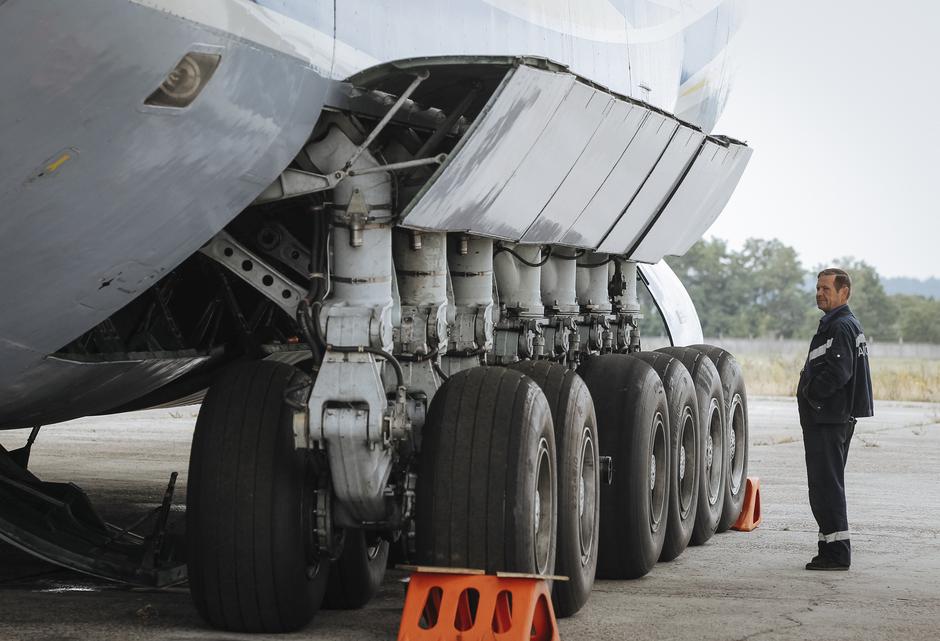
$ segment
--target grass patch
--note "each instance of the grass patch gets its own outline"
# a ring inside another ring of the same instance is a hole
[[[919,401],[940,403],[940,360],[871,356],[872,381],[875,398],[879,400],[902,401]],[[799,374],[805,359],[805,354],[782,355],[778,354],[742,354],[736,356],[744,371],[748,393],[754,395],[795,396]]]

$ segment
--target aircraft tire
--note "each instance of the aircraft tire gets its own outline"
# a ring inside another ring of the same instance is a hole
[[[671,431],[671,455],[669,511],[665,539],[659,561],[671,561],[678,557],[688,546],[695,522],[699,493],[701,449],[702,442],[698,421],[698,407],[694,383],[688,371],[679,360],[667,354],[652,352],[640,352],[632,355],[651,365],[660,377],[666,393]]]
[[[431,403],[422,434],[421,462],[418,477],[416,514],[417,558],[422,565],[483,569],[489,573],[499,571],[550,574],[555,570],[557,491],[555,443],[550,407],[538,384],[519,372],[500,367],[475,367],[455,373],[439,388]]]
[[[698,421],[702,446],[699,452],[699,497],[694,525],[690,545],[703,545],[716,533],[724,506],[727,481],[728,453],[723,406],[724,400],[720,376],[712,361],[699,350],[688,347],[666,347],[656,351],[678,358],[689,372],[694,383],[699,414]]]
[[[552,598],[556,615],[562,618],[571,616],[579,611],[588,600],[594,581],[596,571],[599,516],[600,469],[596,418],[592,399],[585,383],[576,373],[560,364],[547,361],[522,361],[509,367],[528,376],[537,383],[545,394],[551,408],[557,453],[558,487],[558,526],[555,574],[569,577],[569,581],[558,581],[553,584]]]
[[[748,463],[748,443],[749,437],[747,403],[747,397],[743,373],[738,363],[731,353],[719,347],[708,345],[693,345],[692,349],[697,349],[710,358],[716,366],[720,376],[724,398],[724,414],[729,443],[729,453],[724,508],[716,531],[724,532],[734,524],[741,512],[745,494]]]
[[[612,485],[601,485],[601,506],[597,577],[607,579],[626,579],[642,577],[651,570],[661,553],[665,537],[668,513],[670,455],[668,406],[663,384],[653,368],[642,360],[621,354],[608,354],[587,359],[578,370],[587,385],[595,404],[601,456],[611,456],[614,470]]]
[[[385,575],[389,553],[389,542],[379,538],[371,544],[364,530],[345,529],[343,551],[338,559],[331,564],[326,592],[323,604],[324,609],[349,610],[362,608],[370,601],[380,588]]]
[[[315,502],[315,475],[309,453],[294,448],[293,412],[284,401],[288,388],[310,382],[308,375],[284,363],[260,361],[233,365],[211,386],[199,412],[191,452],[187,498],[187,526],[189,585],[194,603],[201,616],[213,627],[240,632],[286,632],[303,628],[319,610],[326,587],[329,565],[309,559],[307,542],[312,525],[301,515],[312,515]]]

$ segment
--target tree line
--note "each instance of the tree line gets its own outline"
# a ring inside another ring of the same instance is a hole
[[[892,341],[940,343],[940,300],[917,294],[888,294],[876,269],[865,261],[851,257],[836,258],[831,264],[807,269],[801,263],[795,250],[776,239],[769,240],[752,238],[747,240],[739,251],[732,250],[723,239],[701,240],[683,256],[666,259],[687,289],[697,309],[705,336],[720,337],[807,338],[815,331],[821,314],[815,305],[816,274],[825,267],[840,267],[850,274],[853,284],[850,306],[863,324],[867,336],[875,341]],[[660,324],[655,314],[647,313],[642,330],[648,334],[660,334]]]

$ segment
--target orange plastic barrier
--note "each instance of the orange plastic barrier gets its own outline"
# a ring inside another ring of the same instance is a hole
[[[745,532],[749,532],[757,528],[762,521],[760,499],[760,482],[758,477],[747,477],[746,490],[742,511],[736,522],[732,526],[733,529]]]
[[[411,575],[397,641],[559,641],[558,627],[551,601],[550,590],[545,578],[528,575],[511,575],[500,573],[494,576],[471,570],[456,571],[445,568],[415,568]]]

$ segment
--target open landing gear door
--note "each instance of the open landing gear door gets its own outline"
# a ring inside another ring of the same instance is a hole
[[[640,101],[618,96],[544,60],[503,59],[504,74],[500,83],[446,160],[404,211],[403,226],[432,231],[461,231],[515,242],[566,245],[622,255],[641,262],[656,263],[665,255],[681,255],[707,229],[724,207],[751,156],[751,148],[732,139],[707,135],[693,126]],[[395,62],[396,69],[427,68],[434,78],[434,59]],[[481,60],[467,58],[467,65],[481,65]]]

